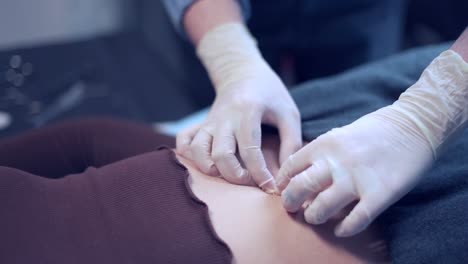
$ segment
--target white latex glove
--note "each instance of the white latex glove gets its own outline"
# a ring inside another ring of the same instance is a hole
[[[346,126],[334,129],[318,138],[293,155],[282,165],[278,177],[278,184],[282,194],[283,205],[290,212],[296,212],[305,204],[304,216],[307,222],[313,224],[322,224],[354,201],[359,201],[345,218],[337,226],[334,233],[338,236],[351,236],[363,230],[383,211],[398,200],[413,188],[440,152],[442,144],[465,127],[468,119],[468,64],[454,51],[445,51],[426,68],[418,82],[404,92],[394,104],[369,114]]]
[[[254,41],[244,26],[238,23],[228,23],[217,27],[206,34],[200,42],[197,48],[197,52],[205,66],[216,89],[216,97],[206,120],[202,125],[190,129],[181,133],[177,136],[177,149],[178,153],[193,160],[200,170],[210,175],[219,174],[229,182],[237,184],[249,184],[252,180],[265,191],[271,193],[277,192],[276,183],[266,166],[265,160],[261,151],[261,123],[269,124],[278,128],[281,140],[280,162],[296,151],[301,147],[301,140],[300,117],[298,109],[281,80],[266,63],[259,52]]]

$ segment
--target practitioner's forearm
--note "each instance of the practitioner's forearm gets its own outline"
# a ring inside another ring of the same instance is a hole
[[[186,31],[195,45],[198,45],[199,42],[206,33],[217,26],[225,23],[234,22],[242,23],[243,20],[239,4],[237,0],[200,0],[195,2],[187,12],[184,18],[184,23]]]
[[[235,87],[231,84],[250,78],[258,72],[258,68],[265,68],[265,63],[256,44],[256,42],[243,22],[239,1],[235,0],[198,0],[186,13],[184,22],[186,30],[196,47],[196,51],[199,58],[207,70],[211,80],[217,93],[227,87]]]
[[[458,38],[452,46],[451,49],[456,52],[467,62],[468,62],[468,26],[459,38]]]
[[[446,143],[453,135],[457,135],[468,125],[468,30],[465,30],[448,51],[446,51],[439,56],[426,68],[418,82],[412,86],[400,96],[399,100],[393,105],[393,109],[398,111],[402,115],[406,116],[409,123],[413,123],[408,127],[416,127],[415,133],[420,133],[432,147],[434,154],[437,154],[439,147]]]

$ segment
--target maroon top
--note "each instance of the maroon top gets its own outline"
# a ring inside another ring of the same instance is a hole
[[[0,263],[231,263],[232,255],[227,245],[215,235],[209,219],[206,205],[194,197],[187,185],[187,172],[176,160],[172,151],[165,149],[154,151],[157,145],[164,144],[174,145],[174,139],[154,134],[150,128],[134,124],[100,120],[88,120],[37,130],[7,141],[0,142],[0,241]],[[130,158],[122,159],[138,153],[145,153]]]

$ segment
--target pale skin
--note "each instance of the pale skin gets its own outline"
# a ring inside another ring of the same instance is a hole
[[[190,7],[185,16],[184,21],[185,28],[193,43],[197,45],[204,35],[209,31],[217,26],[225,23],[234,22],[243,23],[243,19],[237,1],[231,0],[204,0],[202,1],[197,1]]]
[[[452,46],[451,49],[458,53],[458,54],[462,56],[463,59],[467,62],[468,62],[468,27],[462,34],[455,42]]]
[[[306,224],[301,214],[293,215],[288,214],[282,206],[280,197],[266,194],[256,187],[233,185],[220,178],[207,175],[199,171],[191,161],[179,156],[177,158],[187,167],[190,177],[190,185],[196,196],[208,205],[211,219],[215,230],[221,239],[227,243],[234,255],[234,263],[367,263],[390,263],[385,243],[374,226],[354,238],[339,239],[331,235],[333,224],[314,227]],[[270,137],[264,140],[263,152],[269,168],[275,175],[279,168],[276,156],[278,155],[278,138]]]

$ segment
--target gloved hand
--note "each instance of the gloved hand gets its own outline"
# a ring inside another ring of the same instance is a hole
[[[202,125],[180,133],[177,137],[177,153],[193,160],[199,169],[209,175],[219,174],[229,182],[237,184],[249,184],[252,180],[264,190],[270,193],[277,192],[276,183],[266,166],[265,160],[261,151],[261,123],[269,124],[278,128],[281,140],[280,155],[280,162],[300,148],[302,143],[299,112],[283,83],[262,58],[253,40],[244,26],[238,23],[229,23],[217,27],[206,34],[200,42],[197,48],[197,52],[205,66],[216,89],[216,97],[206,121]]]
[[[468,119],[468,64],[454,51],[446,51],[436,58],[424,72],[418,82],[404,92],[394,104],[369,114],[346,126],[334,129],[316,139],[299,151],[288,158],[279,171],[278,182],[284,206],[290,212],[296,212],[305,204],[304,216],[307,222],[313,224],[320,224],[325,222],[355,200],[359,201],[345,218],[337,226],[334,233],[338,236],[351,236],[365,229],[380,213],[407,193],[415,186],[441,150],[442,146],[455,134],[459,132],[466,126]]]

